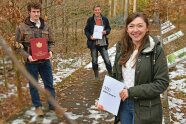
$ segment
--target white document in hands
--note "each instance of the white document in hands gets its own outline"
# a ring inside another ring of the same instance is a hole
[[[107,76],[105,76],[105,77],[101,91],[98,103],[99,104],[103,106],[104,110],[109,112],[115,115],[119,114],[118,113],[119,108],[121,99],[119,95],[119,94],[121,91],[125,86],[125,84],[124,83],[117,80],[111,77]]]
[[[95,25],[94,27],[93,38],[96,39],[102,39],[103,34],[102,34],[104,27],[102,26]]]

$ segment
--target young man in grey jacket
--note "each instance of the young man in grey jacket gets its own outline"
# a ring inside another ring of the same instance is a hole
[[[21,54],[25,61],[25,65],[29,73],[37,80],[38,80],[39,74],[43,81],[45,89],[46,89],[50,92],[53,97],[55,97],[55,90],[53,84],[53,80],[52,69],[50,60],[52,57],[52,47],[54,46],[54,42],[52,38],[52,34],[50,29],[48,26],[40,16],[41,14],[41,4],[36,2],[29,2],[27,6],[28,11],[29,15],[25,20],[25,21],[18,26],[16,30],[15,47],[16,51]],[[32,54],[31,43],[30,43],[32,38],[36,40],[38,38],[42,38],[46,39],[46,41],[48,48],[48,57],[43,59],[34,59]],[[39,116],[43,116],[44,114],[42,108],[42,102],[41,104],[39,93],[37,89],[29,82],[30,95],[31,95],[32,102],[35,108],[35,113]],[[49,102],[49,109],[53,110],[54,108]]]

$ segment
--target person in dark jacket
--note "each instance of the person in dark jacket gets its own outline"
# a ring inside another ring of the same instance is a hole
[[[98,76],[98,51],[99,51],[103,59],[107,69],[109,75],[113,74],[112,73],[112,66],[110,61],[109,58],[107,49],[108,45],[108,40],[107,36],[110,32],[111,30],[111,26],[110,28],[109,22],[107,18],[101,14],[101,7],[98,5],[97,5],[93,7],[93,16],[88,18],[84,31],[87,38],[87,46],[90,50],[92,59],[92,67],[94,71],[95,76],[95,80],[96,79],[100,78]],[[102,39],[97,39],[93,38],[94,26],[96,25],[105,27],[104,28],[102,34],[103,34]]]
[[[127,18],[124,29],[122,40],[116,46],[116,53],[115,60],[113,68],[113,77],[116,79],[125,83],[127,87],[123,89],[120,93],[121,101],[119,109],[118,115],[115,120],[115,124],[116,124],[119,118],[121,124],[162,124],[162,107],[161,103],[160,94],[166,90],[169,85],[168,68],[165,54],[161,45],[157,38],[149,35],[149,27],[148,29],[149,24],[145,14],[140,12],[137,12],[132,14]]]
[[[55,90],[53,84],[53,80],[52,69],[50,60],[52,57],[52,49],[54,45],[54,42],[52,38],[52,34],[50,29],[48,26],[40,16],[41,12],[41,4],[37,2],[29,2],[27,6],[29,17],[26,18],[24,23],[22,23],[17,27],[16,32],[15,45],[14,43],[17,52],[21,54],[25,61],[25,65],[29,73],[37,80],[38,80],[39,74],[38,76],[39,73],[43,81],[45,89],[46,89],[50,92],[53,97],[55,97]],[[46,38],[47,40],[48,47],[49,57],[45,59],[33,59],[31,50],[30,39],[34,39],[32,38]],[[42,102],[41,104],[39,93],[37,89],[29,82],[29,86],[32,102],[35,107],[35,111],[38,116],[40,116],[44,115],[42,108]],[[53,110],[54,108],[49,102],[49,109]]]

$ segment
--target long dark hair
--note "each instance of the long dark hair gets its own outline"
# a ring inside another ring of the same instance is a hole
[[[127,31],[127,27],[129,23],[130,23],[135,19],[138,17],[142,18],[146,24],[148,28],[149,25],[148,20],[146,16],[143,12],[137,12],[135,13],[134,13],[130,15],[129,16],[126,20],[124,29],[122,33],[121,43],[122,47],[122,55],[119,61],[120,66],[121,65],[124,65],[124,67],[126,63],[129,59],[134,50],[134,45],[131,38],[128,33]],[[149,32],[147,32],[143,38],[141,42],[141,44],[138,50],[138,52],[137,57],[139,54],[139,53],[142,49],[145,43],[146,42],[149,35]]]

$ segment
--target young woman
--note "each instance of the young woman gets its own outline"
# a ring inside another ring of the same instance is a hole
[[[118,117],[117,115],[115,122],[116,124],[119,117],[121,124],[162,124],[162,107],[160,98],[160,94],[164,92],[167,88],[169,84],[168,69],[165,55],[160,43],[156,38],[149,35],[149,30],[148,26],[149,26],[148,20],[143,13],[138,12],[130,15],[127,19],[125,24],[123,36],[121,42],[117,44],[117,47],[114,66],[113,69],[113,77],[118,80],[124,82],[127,86],[127,88],[122,90],[119,94],[122,100],[120,105]]]

